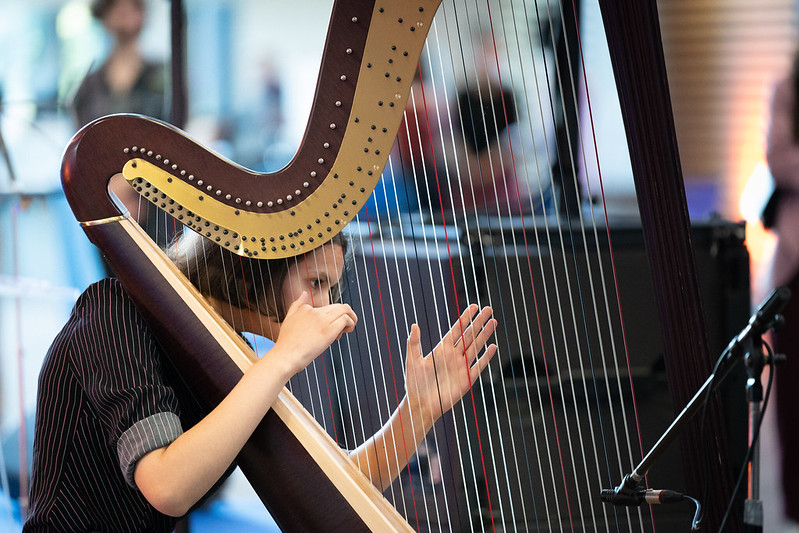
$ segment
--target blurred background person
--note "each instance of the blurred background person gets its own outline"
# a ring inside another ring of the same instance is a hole
[[[165,96],[166,70],[164,63],[144,58],[138,42],[146,21],[146,8],[144,0],[94,0],[91,4],[91,13],[102,25],[112,40],[112,47],[108,56],[97,69],[90,70],[79,86],[71,104],[78,129],[100,117],[117,113],[136,113],[167,121],[168,115]],[[139,223],[152,237],[156,237],[155,221],[158,215],[156,207],[147,202],[142,203],[140,197],[124,180],[111,183],[111,188]]]
[[[776,85],[772,94],[766,152],[768,166],[775,183],[775,191],[770,202],[770,213],[766,211],[763,223],[778,236],[768,275],[769,288],[787,285],[794,296],[783,312],[787,325],[774,334],[774,350],[787,355],[787,362],[780,366],[775,375],[776,415],[779,446],[782,495],[785,517],[799,525],[799,494],[794,489],[799,483],[799,455],[795,454],[799,446],[799,428],[794,422],[795,407],[799,401],[799,352],[799,296],[799,214],[799,109],[797,105],[799,90],[799,51],[794,56],[792,71]]]
[[[91,5],[91,13],[102,25],[113,40],[112,48],[107,58],[97,69],[93,70],[84,78],[73,99],[72,106],[78,127],[102,116],[122,112],[132,112],[166,120],[164,89],[166,85],[164,64],[146,59],[139,49],[139,37],[144,26],[146,15],[144,0],[94,0]]]

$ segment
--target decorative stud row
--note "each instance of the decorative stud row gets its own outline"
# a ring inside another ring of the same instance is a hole
[[[179,167],[174,163],[170,164],[170,160],[164,157],[160,154],[154,154],[154,152],[143,147],[134,146],[129,148],[127,147],[123,149],[124,154],[137,153],[153,158],[163,163],[174,171],[178,171]],[[232,200],[237,204],[243,204],[248,207],[252,206],[254,202],[256,207],[261,208],[265,205],[272,208],[275,204],[280,205],[284,204],[284,198],[277,198],[276,200],[260,201],[255,202],[237,197],[233,200],[232,194],[224,194],[225,200]],[[212,185],[205,183],[203,179],[197,179],[195,184],[199,187],[204,187],[207,192],[212,193],[216,196],[221,197],[223,193],[222,189],[215,189]],[[290,201],[302,195],[301,189],[296,189],[293,194],[286,194],[285,201]],[[192,174],[187,174],[186,170],[180,169],[179,174],[191,182],[195,181],[196,177]],[[307,181],[303,183],[303,188],[309,188],[311,184]]]

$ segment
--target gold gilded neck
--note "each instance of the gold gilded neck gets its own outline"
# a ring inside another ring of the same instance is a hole
[[[225,189],[223,176],[205,175],[189,161],[180,161],[180,154],[171,154],[155,149],[128,161],[123,171],[126,180],[145,198],[193,230],[237,254],[260,259],[291,257],[310,251],[327,242],[357,215],[374,189],[383,171],[400,125],[417,69],[418,59],[440,0],[423,0],[419,2],[390,2],[374,7],[363,51],[347,49],[341,53],[363,55],[357,80],[347,80],[345,75],[335,83],[357,83],[346,123],[327,125],[330,130],[344,129],[341,145],[327,173],[315,188],[308,185],[312,177],[291,181],[302,184],[282,191],[282,183],[269,182],[270,198],[257,190],[235,195]],[[271,175],[260,175],[258,180],[270,180]],[[330,105],[342,105],[334,96]]]

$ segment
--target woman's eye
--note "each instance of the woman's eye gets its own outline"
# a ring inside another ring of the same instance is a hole
[[[311,289],[315,290],[319,288],[321,284],[320,280],[316,279],[312,279],[308,281]]]

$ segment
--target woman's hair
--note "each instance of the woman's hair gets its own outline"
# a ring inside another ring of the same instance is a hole
[[[118,0],[93,0],[90,5],[90,9],[92,16],[99,20],[102,20],[106,14],[111,8]],[[138,4],[144,8],[144,0],[138,0]]]
[[[165,251],[178,268],[204,296],[209,296],[243,309],[255,306],[258,312],[282,322],[290,302],[284,302],[282,288],[290,266],[311,252],[294,257],[283,259],[256,259],[240,256],[228,250],[190,230],[184,230]],[[347,238],[340,232],[324,245],[332,244],[340,246],[345,258],[343,268],[347,263]],[[338,301],[341,293],[340,286],[343,278],[336,287],[331,288],[331,301]]]

